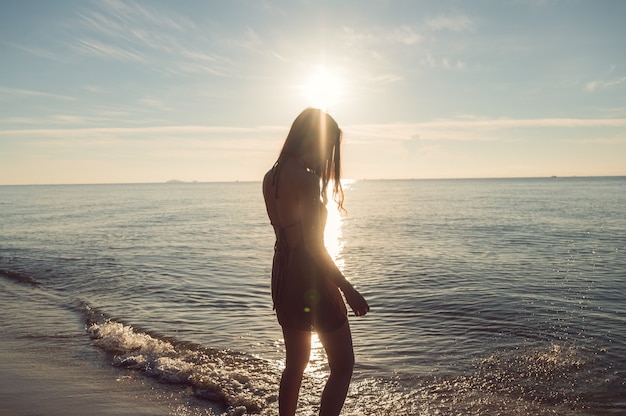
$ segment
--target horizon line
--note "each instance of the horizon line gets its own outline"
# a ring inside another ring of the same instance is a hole
[[[430,177],[390,178],[381,177],[377,178],[343,178],[342,181],[349,181],[353,182],[366,181],[402,181],[455,180],[497,180],[520,179],[561,179],[584,178],[626,178],[626,174],[620,174],[616,175],[562,175],[520,176],[500,177],[496,176],[490,177]],[[214,180],[200,181],[194,180],[188,181],[172,179],[166,181],[132,182],[94,182],[72,183],[30,183],[0,184],[0,187],[19,186],[90,186],[123,185],[173,185],[196,184],[242,183],[259,183],[263,180]]]

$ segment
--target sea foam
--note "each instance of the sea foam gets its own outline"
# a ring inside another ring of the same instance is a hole
[[[188,346],[178,347],[171,342],[157,338],[116,321],[108,319],[102,322],[89,324],[87,330],[94,345],[113,355],[113,365],[139,371],[164,383],[185,385],[191,387],[195,396],[204,399],[224,405],[228,409],[227,415],[240,415],[248,413],[258,413],[277,400],[275,389],[279,376],[279,370],[268,362],[252,357],[225,351],[214,350]]]

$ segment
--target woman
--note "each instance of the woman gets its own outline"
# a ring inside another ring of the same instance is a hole
[[[328,357],[330,375],[321,398],[320,416],[339,415],[346,397],[353,369],[354,359],[351,334],[347,318],[347,311],[340,290],[356,316],[363,316],[370,310],[367,302],[345,278],[332,259],[324,246],[324,230],[326,219],[327,188],[329,181],[333,181],[332,194],[340,209],[343,209],[343,192],[340,180],[340,153],[341,131],[333,118],[322,110],[307,108],[294,120],[277,161],[263,179],[263,192],[269,218],[276,235],[276,241],[272,272],[272,296],[278,320],[282,327],[286,351],[286,365],[281,379],[279,397],[279,415],[290,416],[295,414],[302,377],[309,360],[311,344],[311,331],[316,331]]]

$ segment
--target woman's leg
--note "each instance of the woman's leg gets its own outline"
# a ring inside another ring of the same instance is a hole
[[[348,390],[354,366],[354,357],[352,339],[349,325],[347,321],[340,328],[332,332],[318,333],[320,340],[325,348],[330,369],[330,375],[322,395],[320,410],[320,416],[338,416],[343,406]]]
[[[291,416],[295,415],[303,373],[308,364],[310,355],[311,343],[311,332],[283,328],[283,333],[286,352],[286,364],[281,378],[279,396],[279,416]]]

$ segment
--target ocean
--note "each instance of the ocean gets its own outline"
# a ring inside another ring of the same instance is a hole
[[[369,301],[372,310],[366,317],[350,317],[356,353],[355,374],[342,415],[626,415],[626,177],[345,181],[347,214],[341,215],[331,206],[325,243],[342,271]],[[89,412],[62,408],[74,402],[58,400],[45,405],[61,414],[103,414],[139,404],[151,406],[151,415],[277,415],[278,380],[285,360],[281,332],[273,313],[269,287],[274,238],[263,204],[260,182],[89,185],[0,186],[0,338],[6,353],[0,353],[0,378],[26,371],[36,381],[37,367],[106,385],[118,395],[114,405],[103,403]],[[314,335],[311,358],[302,388],[299,415],[314,415],[328,370],[320,343]],[[9,400],[9,393],[0,391],[0,414],[12,415],[1,403]]]

